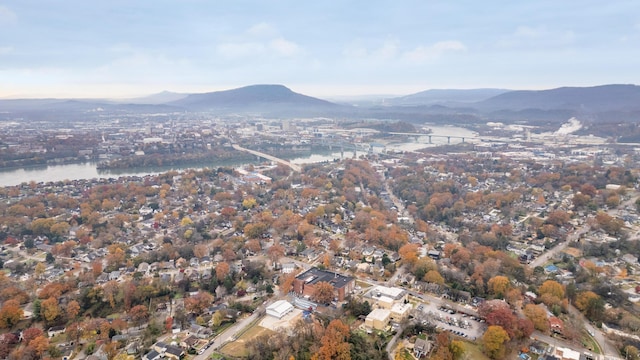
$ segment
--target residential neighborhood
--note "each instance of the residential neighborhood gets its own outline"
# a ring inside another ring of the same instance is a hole
[[[416,151],[367,152],[356,157],[305,165],[300,173],[282,164],[262,162],[240,166],[179,170],[141,176],[25,183],[0,189],[0,234],[2,238],[0,288],[1,358],[126,359],[306,358],[310,353],[334,358],[343,351],[353,358],[457,358],[466,353],[470,358],[577,359],[614,359],[637,355],[640,293],[638,164],[640,157],[636,150],[601,146],[589,153],[578,138],[568,139],[566,148],[532,141],[453,144]],[[259,122],[220,135],[220,144],[256,139]],[[376,132],[344,132],[345,141],[371,141]],[[273,132],[305,134],[290,124]],[[319,129],[310,137],[323,138]]]

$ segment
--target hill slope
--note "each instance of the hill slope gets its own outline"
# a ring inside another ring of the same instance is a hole
[[[591,87],[563,87],[554,89],[537,91],[526,90],[520,91],[511,91],[474,104],[476,108],[484,110],[512,110],[517,111],[527,109],[554,110],[575,110],[591,112],[615,111],[627,111],[640,110],[640,86],[632,85],[603,85]]]
[[[423,91],[417,93],[385,100],[387,104],[404,106],[409,105],[427,105],[442,104],[446,105],[460,103],[470,103],[482,101],[490,98],[511,91],[503,89],[494,89],[489,88],[485,89],[466,89],[462,90],[456,89],[434,89]]]
[[[273,112],[305,109],[310,112],[325,110],[336,110],[342,108],[342,106],[326,101],[297,93],[282,85],[254,85],[230,90],[198,94],[192,94],[182,99],[166,103],[169,105],[177,106],[192,110],[204,111],[202,110],[242,112],[251,111]]]

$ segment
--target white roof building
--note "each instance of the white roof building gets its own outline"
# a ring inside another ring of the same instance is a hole
[[[280,319],[286,315],[290,312],[294,310],[294,306],[285,300],[278,300],[266,308],[266,314],[274,317]]]

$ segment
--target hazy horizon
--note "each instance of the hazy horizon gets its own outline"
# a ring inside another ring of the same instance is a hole
[[[332,1],[319,3],[236,1],[207,2],[202,0],[141,2],[133,1],[88,2],[76,0],[46,3],[28,0],[8,0],[0,4],[0,98],[127,98],[144,96],[164,91],[191,93],[224,90],[255,84],[282,84],[297,92],[319,97],[383,94],[405,95],[429,89],[499,88],[504,89],[546,89],[564,86],[640,83],[636,60],[640,55],[640,22],[635,1],[595,2],[561,2],[544,0],[529,4],[467,1],[451,2],[412,0],[400,3],[386,0],[375,0],[363,6],[356,2]]]

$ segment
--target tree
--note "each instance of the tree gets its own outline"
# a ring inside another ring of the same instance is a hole
[[[286,294],[290,292],[292,289],[293,284],[297,275],[300,271],[296,269],[294,272],[288,274],[284,274],[284,275],[280,277],[280,290],[282,294]]]
[[[136,305],[129,310],[129,314],[134,322],[138,324],[142,324],[143,323],[147,320],[149,319],[149,313],[146,305]]]
[[[501,327],[512,338],[517,335],[517,318],[509,307],[507,303],[501,300],[489,300],[481,304],[478,309],[479,316],[486,318],[487,325],[496,325]]]
[[[540,296],[549,295],[550,299],[556,299],[560,302],[565,296],[565,290],[563,286],[559,283],[553,280],[546,280],[540,287],[538,291]],[[549,305],[551,304],[546,304]]]
[[[424,277],[424,281],[431,283],[434,283],[439,285],[443,285],[444,283],[444,279],[437,270],[431,270],[426,273]]]
[[[46,322],[51,323],[55,321],[61,314],[60,308],[58,304],[58,298],[51,297],[41,302],[41,313],[42,317]]]
[[[312,297],[313,300],[321,304],[329,304],[334,298],[334,288],[330,283],[326,282],[318,282],[314,287],[314,291]]]
[[[465,352],[465,346],[463,341],[457,340],[452,340],[449,346],[449,349],[452,355],[454,360],[461,359],[463,356]]]
[[[230,270],[229,264],[225,262],[221,262],[216,266],[215,270],[218,281],[223,281],[228,274],[229,274]]]
[[[33,348],[37,356],[42,356],[44,352],[48,349],[49,345],[49,341],[44,335],[40,335],[29,342],[28,345],[29,347]]]
[[[623,354],[625,355],[625,359],[633,360],[637,360],[640,359],[640,351],[635,346],[631,345],[628,345],[623,348]]]
[[[66,310],[66,314],[68,319],[70,320],[74,320],[78,315],[80,311],[80,307],[79,303],[75,300],[71,300],[67,305]]]
[[[255,198],[252,197],[248,197],[243,200],[242,205],[244,209],[251,209],[256,206],[257,206],[257,202]]]
[[[28,345],[32,340],[38,337],[43,335],[43,331],[41,329],[32,327],[27,329],[26,329],[22,332],[23,342]]]
[[[349,327],[343,323],[338,318],[330,322],[323,336],[320,341],[321,345],[317,352],[311,356],[311,360],[351,360],[350,351],[350,345],[348,341],[350,334]]]
[[[524,313],[527,318],[531,320],[536,330],[538,330],[546,333],[549,329],[549,324],[546,311],[540,306],[532,304],[527,304],[524,309]]]
[[[577,295],[575,302],[575,306],[581,311],[585,314],[585,316],[591,320],[599,320],[602,318],[604,311],[604,300],[600,296],[595,293],[591,291],[583,291]]]
[[[489,293],[493,295],[497,298],[503,298],[510,286],[510,280],[505,276],[500,275],[492,277],[488,282],[487,285]]]
[[[200,314],[211,305],[214,299],[213,295],[207,292],[200,291],[193,296],[188,297],[184,299],[185,309],[191,313]]]
[[[492,359],[499,359],[504,357],[505,353],[505,345],[510,339],[506,331],[500,326],[491,325],[493,326],[489,326],[482,338],[483,352]]]
[[[23,315],[23,311],[19,304],[16,300],[8,300],[3,303],[2,308],[0,308],[0,328],[10,329],[15,325],[21,320]]]
[[[224,319],[225,315],[222,311],[219,310],[215,312],[212,317],[212,324],[217,327],[220,326],[220,325]]]
[[[418,248],[419,248],[418,244],[412,243],[404,245],[398,250],[398,253],[401,259],[409,264],[413,264],[418,258]]]
[[[40,262],[38,262],[35,267],[34,271],[37,278],[41,280],[46,270],[46,267],[44,263]]]

